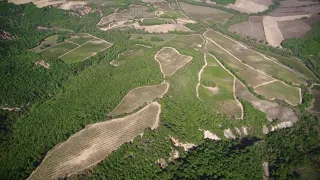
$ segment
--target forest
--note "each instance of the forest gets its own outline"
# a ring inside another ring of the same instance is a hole
[[[89,124],[107,120],[106,113],[114,109],[128,91],[138,86],[158,84],[163,81],[161,72],[156,61],[150,61],[161,46],[141,41],[129,41],[131,33],[140,34],[145,33],[133,29],[102,31],[95,28],[100,19],[99,13],[89,13],[81,18],[68,13],[63,10],[49,7],[38,9],[33,4],[15,5],[1,0],[0,5],[0,28],[19,38],[11,40],[0,39],[0,107],[19,107],[19,111],[0,110],[0,179],[25,179],[40,164],[48,150]],[[315,172],[319,171],[320,164],[320,119],[308,113],[306,109],[310,105],[312,97],[305,88],[303,92],[303,104],[293,108],[300,120],[294,127],[270,133],[266,136],[262,134],[261,125],[269,123],[264,113],[254,108],[249,102],[241,100],[245,113],[243,121],[236,121],[231,117],[216,113],[195,98],[195,88],[198,81],[196,75],[203,65],[203,54],[191,48],[177,47],[179,53],[195,57],[193,61],[174,75],[165,80],[171,84],[167,95],[159,101],[163,109],[161,115],[161,128],[154,131],[146,130],[144,134],[123,145],[95,167],[75,177],[81,179],[187,179],[260,179],[264,175],[262,164],[265,161],[269,162],[270,179],[279,179],[300,178],[306,169]],[[74,33],[85,32],[113,43],[112,47],[82,62],[68,64],[57,58],[51,58],[29,51],[44,39],[55,34],[61,34],[62,39],[66,37],[60,28],[69,29]],[[303,59],[319,72],[319,24],[316,24],[306,38],[284,41],[283,46],[291,49],[294,55]],[[223,138],[223,129],[244,126],[251,126],[251,135],[245,138],[238,138],[234,141],[223,139],[219,141],[203,140],[203,133],[199,129],[208,129]],[[110,66],[109,62],[117,58],[119,54],[136,43],[147,44],[153,48],[140,57],[117,68]],[[245,20],[248,15],[229,9],[235,16],[224,25],[213,24],[211,27],[230,35],[226,31],[228,26]],[[197,143],[197,146],[188,152],[179,147],[174,147],[168,138],[177,137],[184,142]],[[171,150],[177,150],[180,157],[174,161],[167,161],[167,165],[164,169],[155,163],[159,158],[168,159]],[[204,23],[186,25],[201,34],[207,27]],[[257,45],[262,49],[283,54],[292,55],[290,51],[269,48],[265,45]],[[49,70],[34,64],[41,59],[50,64]],[[126,1],[117,7],[125,9],[130,5],[131,1]],[[215,83],[208,81],[203,84],[214,87]],[[106,15],[114,11],[108,8],[104,10]],[[160,38],[154,37],[151,41],[165,41]],[[162,46],[175,46],[175,44],[169,42]],[[49,28],[46,30],[38,30],[38,26]],[[173,33],[187,34],[182,32],[169,32]],[[219,6],[222,10],[227,9]]]

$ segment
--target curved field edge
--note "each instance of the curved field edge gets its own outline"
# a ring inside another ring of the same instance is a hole
[[[231,95],[236,103],[236,106],[238,106],[241,112],[240,111],[240,116],[236,116],[238,115],[234,113],[230,113],[237,118],[235,119],[243,119],[243,107],[242,105],[235,95],[235,83],[236,77],[221,64],[214,56],[210,54],[209,56],[212,58],[214,58],[214,61],[218,64],[214,66],[218,66],[225,71],[233,78],[232,85],[232,90]],[[201,94],[205,92],[200,92],[204,90],[206,91],[210,91],[211,94],[211,87],[206,87],[201,83],[201,79],[206,70],[206,68],[211,67],[213,66],[208,65],[207,56],[208,55],[204,55],[204,58],[205,64],[199,72],[198,76],[198,80],[199,80],[197,85],[196,88],[197,97],[202,101],[206,101],[208,99],[203,99],[203,96],[201,99]],[[214,109],[213,107],[213,110],[224,114],[226,112],[220,112],[220,110],[218,109]],[[216,84],[216,88],[217,86],[219,88],[220,85]],[[221,102],[229,102],[227,101],[221,100],[223,101]],[[212,98],[215,99],[213,94]],[[205,80],[209,80],[211,79],[207,79]],[[221,106],[223,105],[218,105]],[[212,76],[214,76],[213,74]],[[218,91],[217,93],[219,93]],[[221,86],[222,88],[222,85]]]
[[[157,129],[159,122],[159,116],[161,112],[161,104],[155,102],[148,105],[139,111],[131,115],[121,118],[89,125],[84,128],[84,129],[73,135],[66,141],[58,145],[50,151],[48,153],[39,167],[30,175],[29,180],[36,179],[56,179],[69,176],[95,165],[98,163],[123,144],[133,140],[138,134],[143,133],[145,128]]]
[[[119,104],[113,111],[108,114],[108,116],[116,116],[118,115],[130,113],[147,103],[147,104],[158,98],[162,98],[167,92],[169,88],[169,83],[163,82],[163,83],[155,85],[138,87],[129,91]]]
[[[172,47],[163,47],[162,49],[158,51],[154,57],[154,58],[159,64],[160,65],[160,69],[164,76],[170,76],[174,74],[177,70],[181,68],[186,64],[193,59],[193,58],[194,57],[181,54],[180,53],[179,51]],[[165,59],[162,59],[163,55],[164,57],[163,51],[167,51],[165,50],[171,50],[173,51],[170,57],[171,60],[172,58],[172,56],[178,56],[175,58],[177,58],[170,62],[167,62],[167,64],[165,64]],[[178,58],[181,58],[183,61],[181,62],[177,62]],[[173,66],[175,67],[170,67]]]

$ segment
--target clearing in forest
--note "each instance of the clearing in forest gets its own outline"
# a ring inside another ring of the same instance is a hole
[[[162,84],[147,86],[139,87],[132,90],[127,93],[127,94],[113,111],[108,114],[108,116],[115,116],[130,113],[148,103],[149,103],[158,98],[162,98],[165,95],[169,88],[169,84],[167,83],[160,83]]]
[[[59,44],[56,44],[56,42],[51,42],[54,38],[55,40],[59,37],[52,36],[54,37],[49,37],[50,41],[53,45],[46,48],[38,52],[46,56],[52,57],[56,57],[60,58],[66,62],[71,63],[77,62],[85,60],[90,57],[95,55],[99,52],[103,51],[110,47],[112,44],[102,39],[96,37],[89,34],[82,33],[80,34],[76,34],[67,39],[63,42]],[[46,44],[47,39],[45,41],[40,44]],[[38,45],[35,49],[35,50],[39,48],[39,46]]]
[[[137,40],[141,40],[146,42],[159,45],[159,44],[163,44],[175,38],[178,35],[172,34],[132,34],[131,37],[131,39]]]
[[[53,35],[55,36],[51,36],[47,38],[40,43],[41,44],[37,46],[30,50],[36,53],[38,53],[42,51],[46,48],[53,46],[57,44],[56,41],[58,39],[59,35]]]
[[[134,60],[145,53],[149,48],[148,46],[138,44],[134,44],[136,45],[129,47],[131,48],[122,53],[118,55],[118,58],[110,62],[110,64],[114,66],[118,66],[128,61]]]
[[[55,179],[67,177],[91,167],[95,165],[108,156],[113,151],[119,148],[121,145],[134,139],[138,134],[143,133],[146,128],[156,129],[159,124],[159,117],[161,110],[160,103],[154,102],[132,115],[121,118],[89,125],[82,130],[73,135],[66,141],[58,145],[48,152],[46,156],[40,165],[29,177],[30,180],[37,179]]]
[[[183,11],[187,14],[193,18],[197,20],[204,21],[204,22],[209,24],[218,23],[223,23],[227,21],[227,19],[231,17],[233,15],[230,13],[217,9],[209,7],[201,6],[197,6],[189,4],[183,2],[179,2],[180,5]]]
[[[219,45],[221,49],[222,49],[231,55],[240,60],[251,67],[264,72],[269,75],[275,77],[284,79],[291,82],[295,84],[305,84],[307,80],[304,75],[278,62],[267,57],[260,53],[253,50],[249,49],[245,46],[221,34],[214,31],[208,31],[204,34],[209,40]]]
[[[157,60],[160,65],[161,72],[162,72],[164,76],[169,76],[173,75],[175,71],[182,67],[187,63],[192,60],[193,57],[180,54],[175,48],[169,47],[165,47],[158,51],[154,58]]]
[[[290,86],[280,81],[275,81],[270,83],[269,83],[255,88],[254,90],[259,94],[260,94],[267,98],[272,100],[275,99],[280,99],[285,101],[292,105],[296,105],[300,103],[301,103],[301,89],[296,87]]]
[[[94,39],[88,41],[77,48],[60,57],[63,60],[68,63],[72,63],[82,61],[90,57],[95,55],[99,52],[104,50],[110,47],[112,44],[108,42],[101,39]]]
[[[173,39],[170,42],[169,40],[169,45],[176,48],[186,49],[193,48],[199,48],[203,46],[204,46],[205,42],[201,35],[197,34],[193,34],[191,35],[178,35]]]
[[[241,104],[236,98],[234,94],[234,81],[237,79],[221,65],[215,58],[211,56],[207,56],[205,59],[208,65],[205,67],[200,75],[200,84],[197,88],[199,99],[209,106],[214,111],[239,119],[243,119],[243,109]]]

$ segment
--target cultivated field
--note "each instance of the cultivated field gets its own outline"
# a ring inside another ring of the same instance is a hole
[[[118,66],[128,61],[134,60],[145,53],[147,50],[148,48],[149,50],[148,46],[140,45],[141,44],[136,44],[129,49],[122,53],[118,55],[118,58],[110,62],[110,64],[114,66]]]
[[[192,35],[178,35],[173,39],[169,42],[169,45],[174,47],[184,49],[195,48],[197,49],[205,45],[205,40],[198,34],[194,34]]]
[[[59,57],[64,54],[68,52],[77,47],[78,47],[78,45],[71,43],[67,42],[63,42],[63,43],[58,44],[54,46],[47,48],[40,52],[42,54],[46,56],[53,57]]]
[[[88,41],[82,45],[64,55],[60,57],[61,59],[68,63],[72,63],[82,61],[92,56],[96,55],[96,53],[104,50],[110,47],[112,44],[101,39],[95,39]]]
[[[255,70],[251,69],[247,69],[242,71],[237,72],[238,75],[243,79],[252,87],[254,87],[261,84],[275,80],[273,78]]]
[[[177,50],[171,47],[165,47],[158,51],[154,58],[157,60],[160,66],[161,71],[164,75],[165,76],[169,76],[173,75],[175,71],[182,67],[187,63],[193,59],[191,58],[193,57],[180,54]]]
[[[320,85],[313,85],[312,89],[311,87],[311,92],[313,96],[314,100],[313,99],[313,104],[311,106],[309,110],[312,112],[319,113],[320,113]]]
[[[39,44],[41,45],[34,47],[36,48],[31,49],[31,51],[38,53],[44,50],[45,49],[41,49],[42,46],[47,45],[49,46],[47,47],[50,47],[56,45],[56,40],[57,40],[59,36],[57,35],[53,35],[55,36],[51,36],[47,38],[43,41]]]
[[[257,39],[258,41],[261,40],[266,40],[263,25],[263,17],[261,16],[249,16],[247,21],[238,24],[234,24],[230,26],[228,30],[231,32],[235,32],[241,36],[241,37],[246,38],[249,36],[249,37]]]
[[[162,98],[165,95],[169,88],[169,84],[167,83],[163,83],[156,85],[139,87],[132,90],[128,92],[128,93],[114,110],[107,115],[110,116],[118,116],[118,115],[130,113],[148,103],[149,103],[158,98]]]
[[[49,151],[39,167],[30,175],[29,179],[55,179],[67,177],[93,166],[97,164],[111,153],[121,146],[121,145],[134,139],[138,134],[143,133],[146,128],[156,129],[159,124],[159,117],[161,110],[160,104],[155,102],[150,104],[136,113],[125,117],[108,121],[93,124],[85,127],[84,129],[73,135],[66,141],[58,145],[50,151]]]
[[[233,15],[229,13],[224,11],[208,7],[201,6],[197,6],[189,4],[182,2],[179,3],[183,11],[190,16],[198,20],[204,21],[205,22],[209,24],[216,23],[222,23],[227,22],[225,21]]]
[[[234,4],[228,4],[226,7],[243,12],[248,13],[253,13],[262,12],[264,11],[273,3],[272,0],[236,0],[236,3]]]
[[[174,21],[170,19],[162,18],[146,18],[142,20],[142,24],[143,26],[154,25],[166,24],[170,24],[174,23]]]
[[[276,81],[271,83],[260,86],[255,88],[255,91],[259,94],[260,94],[269,99],[280,99],[285,101],[293,105],[297,105],[297,104],[301,103],[301,92],[300,88],[295,88],[297,87],[290,86],[284,83],[279,81]]]
[[[193,31],[191,30],[182,24],[164,24],[156,25],[140,26],[139,23],[135,23],[130,26],[137,29],[143,30],[150,33],[167,33],[171,31],[179,31],[189,32]]]
[[[242,119],[243,115],[242,105],[237,100],[234,95],[234,83],[235,79],[233,75],[226,70],[211,56],[207,56],[205,59],[208,65],[199,73],[200,79],[200,84],[197,88],[199,99],[212,108],[213,111],[235,117],[235,118]],[[213,88],[213,84],[215,85]]]
[[[298,121],[298,119],[294,113],[290,108],[280,106],[279,104],[265,100],[261,100],[249,92],[245,85],[238,80],[236,80],[235,87],[235,92],[236,96],[251,103],[255,108],[265,113],[268,120],[271,122],[276,119],[280,120],[282,122],[290,121],[294,123]]]
[[[178,35],[172,34],[132,34],[131,37],[131,39],[141,40],[147,42],[154,44],[160,45],[158,44],[163,44],[171,40],[177,36]],[[162,39],[161,41],[157,41],[153,40],[154,37]]]
[[[55,57],[56,57],[60,58],[66,62],[71,63],[82,61],[90,57],[95,55],[95,54],[108,48],[112,45],[111,43],[88,34],[76,34],[67,39],[63,42],[62,43],[51,46],[45,49],[40,51],[40,53],[46,56]],[[40,49],[38,45],[37,47],[33,49]],[[46,41],[45,41],[40,44],[46,43]]]
[[[275,77],[284,79],[291,82],[295,84],[305,84],[307,79],[304,76],[288,67],[263,55],[248,48],[243,45],[225,37],[213,31],[206,31],[205,36],[209,38],[216,43],[223,49],[228,53],[232,54],[236,58],[256,69],[264,72],[270,75]]]

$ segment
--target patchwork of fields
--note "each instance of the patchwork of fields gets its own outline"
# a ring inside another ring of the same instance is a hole
[[[48,38],[44,41],[38,46],[32,49],[32,51],[40,53],[46,56],[53,57],[57,57],[68,63],[73,63],[83,61],[90,57],[95,55],[99,52],[103,51],[110,47],[112,44],[106,41],[91,35],[87,34],[76,34],[67,39],[63,42],[58,44],[54,41],[57,39],[57,35]],[[48,46],[47,48],[41,49],[42,44],[47,44]]]

